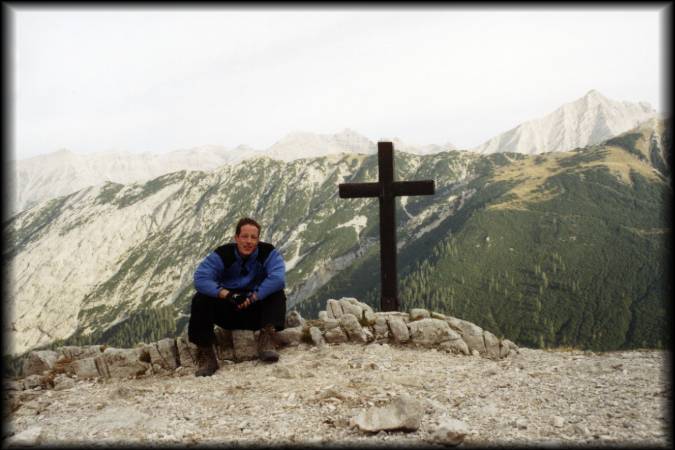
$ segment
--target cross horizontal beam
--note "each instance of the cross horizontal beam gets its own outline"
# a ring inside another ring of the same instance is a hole
[[[339,197],[344,198],[382,197],[385,195],[382,183],[370,183],[352,183],[339,185]],[[399,181],[391,183],[391,191],[394,196],[425,195],[433,195],[435,191],[434,181],[425,180],[423,181]]]

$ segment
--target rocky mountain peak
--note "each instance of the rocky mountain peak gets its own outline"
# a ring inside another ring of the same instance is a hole
[[[525,122],[470,150],[484,154],[506,152],[530,154],[565,151],[596,144],[633,128],[646,120],[656,116],[656,111],[646,102],[635,103],[609,99],[593,88],[579,99],[565,104],[545,116]]]

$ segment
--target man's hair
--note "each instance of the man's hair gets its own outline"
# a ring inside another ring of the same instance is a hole
[[[246,217],[244,217],[239,220],[236,226],[236,235],[238,236],[241,232],[241,228],[245,225],[251,225],[255,226],[258,230],[259,235],[262,227],[254,220],[250,218]]]

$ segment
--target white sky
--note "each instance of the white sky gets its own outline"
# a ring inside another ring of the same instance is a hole
[[[410,144],[449,143],[468,149],[525,121],[538,118],[594,89],[613,100],[646,101],[662,112],[662,69],[668,63],[663,58],[661,5],[642,9],[563,9],[429,8],[286,8],[114,9],[13,7],[13,99],[14,148],[11,157],[21,159],[65,148],[81,153],[113,150],[162,152],[211,144],[233,148],[241,144],[264,150],[290,132],[336,133],[348,127],[372,140],[398,138]]]

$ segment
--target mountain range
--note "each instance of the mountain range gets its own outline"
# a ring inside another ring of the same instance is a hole
[[[161,175],[181,170],[212,171],[225,164],[237,164],[245,159],[261,156],[288,162],[300,159],[343,153],[373,154],[376,150],[376,143],[350,129],[346,129],[336,134],[320,134],[305,132],[295,132],[287,135],[265,150],[257,150],[244,145],[231,149],[214,145],[178,150],[162,154],[137,154],[115,151],[82,155],[63,149],[56,152],[14,162],[14,170],[9,174],[15,177],[10,183],[14,190],[10,210],[12,214],[31,207],[40,202],[72,193],[85,187],[101,185],[106,182],[125,183],[146,181]],[[505,152],[536,154],[554,151],[565,151],[594,144],[628,130],[656,115],[655,111],[646,103],[621,102],[608,99],[594,89],[579,99],[564,105],[546,116],[519,125],[469,150],[483,154]],[[423,155],[458,149],[452,144],[412,145],[392,137],[396,150]]]
[[[437,188],[434,196],[402,197],[397,202],[401,308],[423,306],[468,320],[526,346],[569,346],[602,350],[670,345],[665,328],[671,286],[666,265],[670,255],[670,217],[663,209],[672,202],[670,122],[653,118],[632,129],[596,144],[563,152],[486,154],[454,150],[422,155],[396,151],[395,176],[398,180],[434,179]],[[339,199],[337,184],[377,180],[377,157],[371,154],[343,153],[286,161],[259,155],[240,164],[224,164],[210,171],[180,170],[147,181],[122,184],[110,181],[39,203],[3,223],[9,240],[4,256],[11,268],[7,330],[12,355],[47,346],[98,342],[124,346],[181,333],[187,324],[195,266],[212,250],[231,239],[237,219],[251,215],[263,223],[262,240],[274,243],[286,259],[289,306],[312,318],[326,299],[352,295],[379,309],[378,209],[374,199]]]

